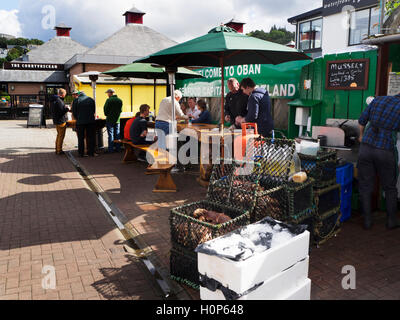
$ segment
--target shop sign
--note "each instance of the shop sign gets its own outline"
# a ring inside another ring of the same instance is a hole
[[[60,64],[50,64],[19,62],[7,62],[4,64],[4,68],[10,70],[28,70],[49,71],[63,71],[64,69],[64,65]]]
[[[335,14],[339,13],[348,8],[352,7],[355,9],[363,8],[366,7],[376,5],[379,3],[379,0],[323,0],[323,16],[326,16]]]
[[[295,99],[299,97],[300,77],[302,68],[310,63],[310,61],[295,61],[276,65],[266,65],[258,64],[230,66],[224,68],[225,86],[225,95],[229,92],[227,81],[230,78],[236,78],[239,82],[243,79],[248,77],[252,78],[257,85],[267,90],[271,97],[278,98]],[[221,97],[221,82],[222,72],[221,68],[204,68],[195,71],[201,74],[205,78],[197,79],[192,79],[177,81],[177,86],[182,92],[185,97]]]

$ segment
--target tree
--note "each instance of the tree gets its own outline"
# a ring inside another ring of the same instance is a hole
[[[387,11],[386,15],[389,16],[394,13],[395,10],[399,7],[400,7],[400,0],[388,0],[385,5],[386,7],[386,11]]]
[[[295,32],[291,32],[282,27],[278,28],[274,25],[275,26],[271,27],[270,32],[266,32],[262,30],[259,30],[253,31],[247,34],[249,36],[276,43],[284,45],[288,44],[289,42],[294,40],[295,38]]]

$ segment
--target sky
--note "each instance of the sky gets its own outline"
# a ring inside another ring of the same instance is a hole
[[[288,18],[322,6],[322,0],[179,0],[111,0],[8,0],[0,0],[0,33],[4,33],[29,38],[35,38],[47,41],[55,36],[54,25],[63,22],[72,28],[71,35],[73,39],[91,48],[123,27],[125,23],[123,14],[133,6],[146,13],[144,17],[144,24],[178,42],[183,42],[204,34],[214,27],[227,22],[234,18],[246,23],[244,33],[256,30],[269,31],[273,25],[285,27],[292,32],[296,29],[287,22]]]

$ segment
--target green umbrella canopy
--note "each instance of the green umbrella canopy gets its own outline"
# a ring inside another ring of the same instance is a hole
[[[231,28],[224,26],[220,26],[211,30],[208,34],[163,50],[138,60],[134,62],[141,62],[156,63],[160,65],[169,67],[190,66],[221,66],[221,58],[224,66],[246,64],[278,64],[290,61],[301,60],[313,60],[309,56],[295,49],[274,43],[248,36],[237,32]]]
[[[146,63],[133,63],[116,68],[102,73],[116,77],[126,77],[148,79],[167,79],[168,75],[163,67],[154,67],[150,64]],[[178,68],[178,72],[176,74],[176,79],[181,80],[195,78],[202,78],[202,75],[198,73],[185,68]]]

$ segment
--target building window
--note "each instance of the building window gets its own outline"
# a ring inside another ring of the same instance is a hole
[[[322,19],[315,20],[309,21],[299,24],[299,49],[303,51],[318,49],[320,49],[322,44]]]
[[[380,17],[379,19],[380,12],[379,7],[371,8],[353,12],[351,13],[350,22],[350,28],[349,45],[354,45],[361,44],[362,40],[366,38],[371,35],[377,34],[379,31],[379,23]]]

